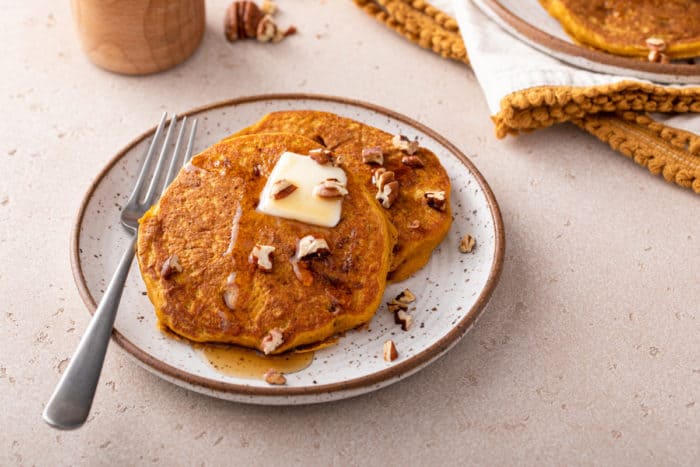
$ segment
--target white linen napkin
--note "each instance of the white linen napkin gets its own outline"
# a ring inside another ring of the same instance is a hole
[[[560,61],[522,42],[504,30],[482,12],[473,0],[433,0],[433,5],[456,18],[468,52],[470,63],[485,95],[491,114],[496,115],[500,109],[502,99],[509,94],[529,88],[544,86],[566,86],[587,87],[633,81],[644,83],[650,82],[630,77],[609,75],[581,69]],[[697,133],[700,132],[700,114],[669,114],[661,118],[665,124]],[[668,88],[683,88],[689,86],[675,85]]]

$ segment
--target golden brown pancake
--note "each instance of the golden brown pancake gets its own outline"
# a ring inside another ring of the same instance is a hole
[[[392,142],[393,135],[362,123],[327,112],[303,110],[275,112],[267,115],[254,125],[242,130],[235,135],[275,132],[285,132],[298,134],[319,142],[342,158],[344,167],[357,175],[372,196],[378,192],[371,178],[376,167],[362,162],[362,149],[380,146],[384,154],[384,168],[394,172],[400,188],[400,194],[398,198],[385,213],[398,232],[398,240],[394,250],[394,257],[390,269],[389,280],[393,282],[404,280],[427,263],[433,250],[447,234],[452,221],[449,207],[450,181],[446,171],[432,152],[421,147],[416,154],[425,166],[421,168],[412,168],[402,162],[404,153],[394,148]],[[428,191],[445,191],[446,209],[442,211],[428,207],[424,194]]]
[[[650,53],[645,41],[652,37],[662,39],[666,44],[665,54],[672,59],[690,58],[700,55],[700,1],[696,0],[539,0],[550,14],[558,20],[569,35],[578,42],[616,55],[645,57]]]
[[[396,233],[373,198],[365,190],[359,177],[347,170],[349,194],[343,198],[341,219],[336,227],[326,228],[266,215],[256,211],[259,196],[274,165],[284,150],[304,154],[321,145],[297,134],[262,134],[230,139],[216,144],[193,158],[191,165],[182,170],[159,201],[140,219],[137,252],[140,269],[160,323],[178,335],[194,341],[232,343],[277,353],[302,345],[315,343],[369,321],[375,313],[383,294]],[[293,262],[298,240],[308,235],[326,240],[330,251],[327,256]],[[271,269],[268,273],[249,261],[249,256],[256,244],[274,246]],[[278,345],[266,348],[266,343],[282,338]]]

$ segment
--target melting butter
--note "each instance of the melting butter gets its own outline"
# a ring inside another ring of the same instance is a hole
[[[341,219],[342,198],[333,199],[321,198],[313,194],[314,187],[327,179],[335,178],[343,184],[347,185],[347,177],[343,169],[329,165],[320,165],[309,157],[290,152],[284,152],[273,169],[260,196],[260,201],[257,207],[257,211],[273,216],[296,220],[307,223],[325,227],[335,227]],[[298,187],[292,193],[281,199],[272,198],[273,186],[278,180],[286,180]]]

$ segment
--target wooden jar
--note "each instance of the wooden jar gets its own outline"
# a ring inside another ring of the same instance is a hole
[[[96,64],[108,70],[120,73],[136,75],[152,73],[168,69],[182,62],[194,52],[201,41],[205,27],[205,9],[204,0],[71,0],[73,14],[82,46],[89,58]]]

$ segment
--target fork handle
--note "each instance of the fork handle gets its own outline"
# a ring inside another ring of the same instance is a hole
[[[135,253],[136,236],[132,237],[107,288],[76,351],[43,412],[43,418],[51,426],[61,429],[78,429],[88,417],[99,379],[125,282]]]

